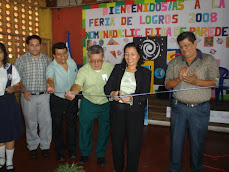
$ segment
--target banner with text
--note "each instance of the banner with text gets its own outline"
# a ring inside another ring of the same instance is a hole
[[[134,1],[126,1],[120,2],[86,6],[83,7],[83,27],[84,63],[86,63],[86,55],[87,47],[94,44],[100,45],[104,48],[105,54],[105,61],[115,64],[120,63],[123,58],[123,49],[126,43],[133,41],[140,44],[143,51],[143,57],[151,67],[154,77],[152,81],[155,89],[157,89],[158,85],[163,85],[166,67],[168,62],[176,56],[180,54],[179,47],[177,44],[176,39],[181,32],[188,31],[194,32],[197,38],[197,46],[202,52],[212,54],[217,60],[219,66],[229,68],[229,18],[229,0],[144,0],[136,0]]]

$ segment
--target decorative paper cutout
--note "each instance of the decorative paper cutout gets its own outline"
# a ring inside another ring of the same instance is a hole
[[[117,51],[110,51],[110,52],[115,58],[116,59],[117,59],[116,52]]]
[[[119,45],[115,40],[111,38],[108,42],[107,45]]]

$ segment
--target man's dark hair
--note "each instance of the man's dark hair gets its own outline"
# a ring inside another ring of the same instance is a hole
[[[124,57],[125,57],[126,48],[130,48],[131,47],[135,48],[138,53],[140,57],[137,64],[139,66],[144,63],[144,61],[142,55],[142,51],[139,46],[139,45],[133,42],[126,44],[124,48]],[[122,62],[120,63],[127,65],[125,58],[123,58]]]
[[[55,55],[55,49],[66,49],[67,52],[67,49],[66,44],[62,42],[57,42],[59,43],[55,43],[52,47],[52,54]]]
[[[104,57],[104,51],[102,47],[98,45],[93,45],[89,47],[88,50],[87,55],[89,59],[91,55],[94,54],[98,54],[102,53],[102,57]]]
[[[177,38],[177,42],[179,45],[179,42],[187,38],[188,38],[189,41],[193,43],[195,42],[196,38],[193,32],[188,31],[186,32],[182,32]]]
[[[42,40],[41,39],[38,35],[33,35],[28,37],[27,36],[26,42],[27,46],[30,42],[30,40],[35,39],[37,39],[41,45]]]
[[[4,53],[3,62],[3,67],[5,68],[8,61],[8,54],[5,47],[3,43],[0,43],[0,48],[3,52]]]

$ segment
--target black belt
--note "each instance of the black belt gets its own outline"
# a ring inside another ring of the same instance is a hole
[[[31,95],[40,95],[46,93],[44,92],[39,92],[35,93],[31,93]]]
[[[194,107],[204,104],[205,102],[197,104],[190,104],[192,103],[189,104],[183,103],[175,99],[176,103],[175,101],[175,104],[180,103],[186,105],[188,107]]]

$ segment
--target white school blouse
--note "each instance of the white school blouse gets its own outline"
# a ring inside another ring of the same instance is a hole
[[[10,65],[11,64],[7,63],[7,69],[6,70],[3,66],[3,64],[0,68],[0,96],[4,95],[6,87],[7,81],[8,81],[7,74],[7,70],[8,69]],[[18,72],[15,66],[13,64],[12,67],[12,77],[11,86],[12,86],[20,82],[20,77]]]

